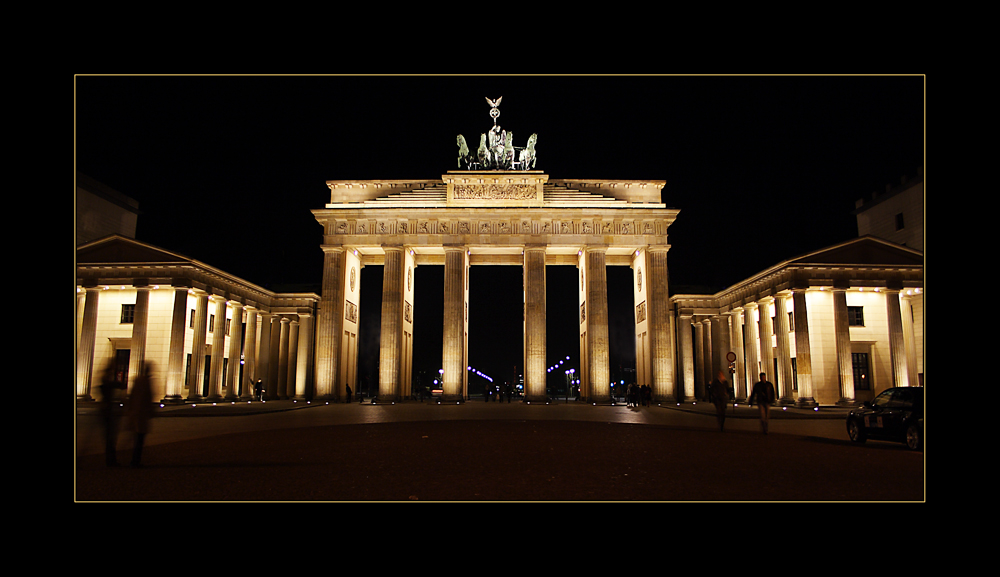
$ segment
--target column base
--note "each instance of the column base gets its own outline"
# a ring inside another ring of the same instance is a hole
[[[374,403],[372,404],[383,404],[396,403],[401,401],[400,395],[379,395],[373,399]]]
[[[852,407],[858,404],[856,400],[854,399],[843,398],[837,402],[835,406],[846,407]]]
[[[804,398],[800,398],[795,402],[795,406],[799,408],[814,408],[818,407],[818,403],[814,399],[810,397],[806,397]]]
[[[185,402],[184,398],[180,395],[169,395],[160,400],[160,404],[177,405],[184,404]]]
[[[442,403],[447,403],[451,404],[458,403],[464,403],[465,400],[463,396],[459,394],[450,394],[448,395],[441,395],[440,399]]]

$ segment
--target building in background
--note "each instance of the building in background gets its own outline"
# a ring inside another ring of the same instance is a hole
[[[135,238],[139,210],[137,201],[81,173],[77,173],[76,188],[76,246],[110,235],[115,234],[128,238]]]
[[[856,216],[859,236],[875,236],[922,252],[924,248],[924,186],[923,171],[921,167],[916,178],[903,178],[898,186],[886,185],[885,192],[881,194],[873,193],[871,199],[859,199],[853,212]]]

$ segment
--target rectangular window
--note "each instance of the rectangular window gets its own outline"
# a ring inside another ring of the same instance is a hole
[[[225,333],[228,337],[230,334],[230,323],[231,319],[227,317],[225,324]]]
[[[870,382],[869,355],[866,353],[852,353],[852,360],[854,380],[854,387],[855,391],[867,391],[871,390]]]
[[[121,318],[120,322],[123,324],[129,324],[134,322],[135,304],[123,304],[121,312]]]
[[[904,218],[902,213],[898,213],[895,217],[895,230],[898,231],[904,229]]]
[[[210,317],[208,325],[208,333],[212,333],[214,329],[214,315],[213,313]]]
[[[864,326],[863,307],[857,306],[854,307],[850,306],[847,308],[848,314],[849,326],[858,326],[860,327]]]
[[[195,318],[195,309],[191,309],[190,311],[190,315],[189,328],[194,328]]]

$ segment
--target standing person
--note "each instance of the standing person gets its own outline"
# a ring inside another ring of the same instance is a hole
[[[724,431],[725,414],[729,400],[728,391],[728,386],[727,381],[723,372],[719,371],[716,377],[712,382],[710,386],[712,401],[716,408],[717,419],[720,427],[720,431]]]
[[[346,386],[346,401],[349,405],[350,404],[352,400],[352,390],[349,384],[344,386]]]
[[[117,379],[114,362],[110,361],[104,372],[100,386],[101,396],[101,403],[100,407],[105,440],[106,465],[110,467],[117,466],[117,442],[120,412],[115,408],[117,391],[124,388],[123,383]]]
[[[263,388],[261,379],[258,379],[255,385],[254,390],[254,398],[259,401],[262,400],[262,392]]]
[[[145,362],[136,378],[129,396],[126,410],[130,428],[134,434],[134,446],[131,467],[141,467],[141,455],[145,437],[149,429],[149,422],[153,415],[152,393],[150,379],[152,368],[151,363]]]
[[[775,392],[773,384],[766,379],[766,373],[759,373],[760,380],[753,385],[751,396],[751,403],[757,402],[759,408],[762,432],[766,435],[768,431],[769,407],[775,400]]]

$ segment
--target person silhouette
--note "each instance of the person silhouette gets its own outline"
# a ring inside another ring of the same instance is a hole
[[[721,431],[724,431],[724,426],[727,406],[729,401],[728,390],[728,384],[723,371],[718,371],[716,378],[711,382],[711,393],[712,401],[716,408],[717,420]]]
[[[771,404],[775,402],[775,390],[773,384],[766,379],[766,373],[759,373],[760,380],[753,385],[752,392],[750,396],[751,404],[754,402],[758,403],[762,432],[766,435],[768,432],[769,410]]]
[[[141,467],[141,458],[145,437],[149,430],[149,423],[153,415],[152,392],[150,378],[152,371],[152,364],[147,361],[142,366],[134,382],[128,398],[126,410],[129,426],[134,435],[133,455],[131,462],[132,467]]]

